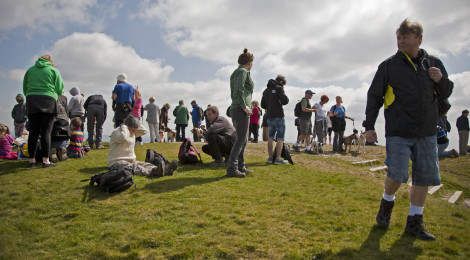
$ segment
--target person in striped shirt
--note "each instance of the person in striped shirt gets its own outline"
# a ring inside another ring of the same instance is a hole
[[[84,155],[83,149],[83,145],[84,135],[81,129],[81,127],[82,121],[80,117],[76,117],[71,119],[71,125],[70,142],[68,147],[67,148],[67,157],[70,158],[82,158]]]

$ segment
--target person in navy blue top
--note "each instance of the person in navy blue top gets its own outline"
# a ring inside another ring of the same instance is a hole
[[[345,119],[349,119],[353,121],[355,120],[347,116],[345,112],[346,111],[345,107],[341,105],[343,102],[341,97],[337,95],[336,100],[336,105],[332,106],[329,112],[329,115],[332,122],[332,128],[334,132],[333,147],[333,152],[340,152],[344,151],[342,147],[343,145],[343,140],[344,132],[346,127],[346,123]]]
[[[114,88],[112,95],[113,102],[115,102],[115,107],[113,103],[113,109],[115,112],[115,116],[114,120],[115,124],[115,128],[119,127],[124,121],[132,112],[132,103],[135,99],[134,91],[134,87],[130,84],[126,82],[127,80],[127,75],[124,73],[122,73],[117,76],[117,83]]]

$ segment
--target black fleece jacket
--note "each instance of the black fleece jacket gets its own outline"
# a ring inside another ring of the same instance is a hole
[[[362,123],[366,130],[375,130],[374,126],[380,109],[384,103],[386,93],[389,85],[393,90],[394,100],[392,97],[393,102],[384,110],[386,125],[386,136],[396,136],[408,138],[428,137],[436,135],[436,130],[437,120],[439,116],[438,111],[437,99],[435,95],[435,88],[438,89],[443,98],[447,98],[451,95],[453,88],[453,82],[448,79],[448,75],[442,62],[437,58],[427,54],[425,50],[421,49],[417,58],[415,67],[405,54],[400,51],[380,64],[368,92],[366,112],[366,120]],[[436,67],[440,69],[442,73],[442,79],[436,84],[429,76],[428,71],[429,67]]]
[[[271,79],[268,81],[267,88],[263,92],[261,103],[261,107],[264,109],[267,109],[267,119],[278,118],[283,118],[284,114],[283,105],[288,105],[289,99],[285,93],[282,85],[276,80]]]

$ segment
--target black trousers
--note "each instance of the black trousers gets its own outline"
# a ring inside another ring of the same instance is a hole
[[[212,156],[213,159],[217,161],[221,161],[223,156],[224,157],[229,157],[234,142],[234,138],[227,137],[217,134],[209,134],[207,139],[208,143],[207,145],[202,146],[202,151],[207,154],[211,156]]]
[[[39,135],[40,135],[41,155],[44,158],[49,157],[51,141],[51,133],[55,117],[55,114],[49,113],[36,113],[32,114],[28,114],[30,131],[29,130],[28,142],[28,146],[29,158],[36,158],[36,153]]]
[[[116,105],[115,116],[114,121],[115,119],[115,128],[119,127],[124,121],[131,113],[132,112],[132,108],[130,103],[117,103]]]
[[[250,123],[249,127],[250,135],[253,134],[253,139],[254,141],[258,141],[259,131],[259,124],[254,124]]]

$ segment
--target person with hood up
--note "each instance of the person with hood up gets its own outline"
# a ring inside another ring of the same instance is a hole
[[[24,98],[22,94],[18,94],[16,97],[16,100],[18,104],[15,105],[11,112],[11,115],[14,120],[15,132],[15,138],[17,138],[21,136],[25,130],[25,124],[27,120],[27,116],[26,105],[24,102]]]
[[[51,133],[55,116],[58,112],[57,107],[57,103],[58,95],[62,95],[64,87],[60,72],[55,68],[52,59],[49,55],[42,55],[36,62],[34,66],[30,67],[24,75],[23,86],[23,93],[26,97],[26,104],[28,113],[30,132],[28,138],[28,150],[30,158],[30,167],[35,167],[36,161],[36,152],[39,135],[41,136],[40,140],[41,146],[42,167],[44,168],[58,165],[49,162],[51,138]]]
[[[287,164],[288,162],[281,158],[281,155],[283,147],[283,143],[285,136],[285,123],[283,106],[288,104],[289,99],[285,93],[283,86],[286,84],[286,78],[279,74],[275,80],[271,79],[268,81],[267,88],[263,92],[261,103],[261,107],[267,111],[267,121],[269,129],[268,150],[268,158],[267,163],[282,164]],[[276,140],[276,158],[273,158],[273,147],[274,137]]]
[[[79,117],[82,121],[81,127],[80,127],[82,132],[84,131],[85,111],[84,106],[85,100],[83,96],[82,96],[79,88],[77,87],[73,87],[69,92],[72,96],[72,97],[69,101],[67,108],[69,115],[70,119],[72,119],[75,117]]]

